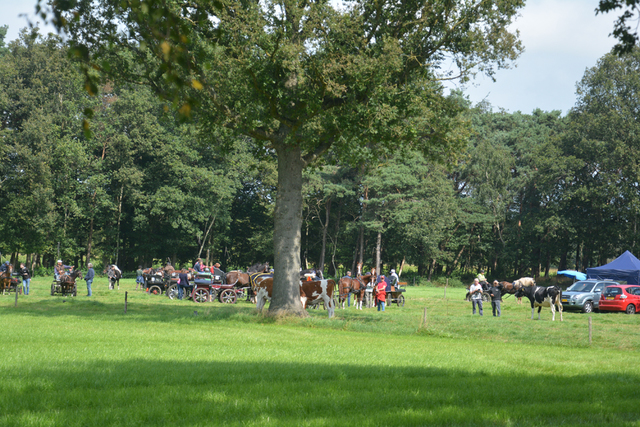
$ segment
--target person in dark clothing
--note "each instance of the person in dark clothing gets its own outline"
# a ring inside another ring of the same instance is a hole
[[[491,298],[491,302],[493,314],[494,317],[501,317],[501,292],[498,281],[494,281],[489,291]]]
[[[203,266],[201,258],[197,258],[197,259],[193,267],[193,269],[197,272],[203,272]]]
[[[88,270],[84,278],[86,282],[87,288],[88,293],[87,296],[92,296],[92,291],[91,286],[95,276],[95,271],[94,271],[92,263],[87,263]]]
[[[192,286],[190,285],[189,278],[188,274],[184,272],[180,272],[179,274],[178,293],[178,299],[182,300],[184,295],[184,289],[188,289],[191,290]]]
[[[0,273],[2,273],[6,272],[8,268],[10,263],[9,261],[4,261],[6,262],[1,265],[0,266]]]
[[[20,263],[20,267],[19,274],[22,278],[23,290],[23,294],[25,295],[29,295],[30,281],[30,274],[27,268],[24,264],[25,263]]]

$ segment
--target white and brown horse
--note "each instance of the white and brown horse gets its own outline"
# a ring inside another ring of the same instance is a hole
[[[109,289],[112,291],[117,283],[118,291],[119,289],[119,281],[122,277],[122,273],[120,269],[114,264],[107,266],[102,273],[107,275],[109,283]]]

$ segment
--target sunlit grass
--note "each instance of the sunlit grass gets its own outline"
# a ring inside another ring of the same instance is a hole
[[[640,426],[640,401],[637,396],[640,331],[640,315],[593,314],[593,344],[588,344],[588,315],[565,312],[565,322],[551,322],[549,310],[543,310],[541,321],[531,321],[529,305],[516,305],[512,298],[504,301],[502,318],[492,318],[489,303],[485,307],[485,317],[472,316],[470,303],[463,300],[464,289],[448,289],[445,301],[443,288],[408,288],[406,307],[390,306],[384,314],[373,310],[337,310],[335,319],[328,319],[324,310],[311,310],[308,319],[274,319],[257,314],[252,306],[244,302],[231,306],[177,301],[136,291],[133,280],[122,281],[121,291],[106,290],[106,279],[98,279],[92,298],[49,296],[50,280],[35,279],[30,296],[21,296],[15,308],[13,295],[0,297],[1,344],[0,371],[0,425],[16,426],[161,425],[205,426],[210,425],[374,426],[441,425],[487,426],[590,425]],[[420,328],[424,306],[427,310],[427,326]],[[124,291],[128,292],[127,314],[124,310]]]

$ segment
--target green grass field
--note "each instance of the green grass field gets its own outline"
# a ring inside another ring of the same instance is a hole
[[[0,297],[0,426],[205,426],[216,425],[251,426],[498,426],[583,425],[640,426],[640,315],[592,313],[593,343],[588,344],[588,315],[565,311],[564,322],[551,322],[550,310],[542,310],[542,320],[531,321],[529,305],[517,305],[512,297],[504,301],[502,318],[492,318],[490,304],[485,304],[485,317],[471,316],[471,304],[464,301],[464,289],[447,289],[447,300],[443,288],[409,287],[405,307],[390,306],[384,314],[373,310],[336,310],[336,318],[329,320],[324,310],[312,310],[306,319],[273,319],[257,314],[252,306],[244,301],[232,306],[174,301],[134,290],[134,280],[123,280],[120,291],[107,291],[105,278],[96,279],[93,298],[87,297],[82,280],[77,297],[49,296],[50,278],[32,280],[30,296],[19,296],[17,308],[13,295]],[[427,310],[427,326],[420,329],[424,306]],[[124,313],[124,293],[128,290],[128,313]]]

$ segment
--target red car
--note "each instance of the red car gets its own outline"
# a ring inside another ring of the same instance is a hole
[[[624,311],[628,314],[634,314],[640,310],[640,286],[636,285],[616,285],[614,286],[607,286],[601,296],[599,302],[599,309],[601,312],[608,311]]]

